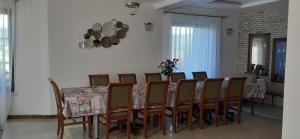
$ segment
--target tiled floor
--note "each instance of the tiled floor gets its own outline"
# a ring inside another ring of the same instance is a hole
[[[161,139],[159,138],[174,139],[238,139],[281,139],[281,120],[272,119],[259,116],[255,115],[253,116],[246,112],[242,114],[242,124],[234,123],[230,123],[228,126],[224,126],[221,121],[221,125],[219,127],[209,126],[204,129],[200,129],[197,123],[193,124],[194,128],[192,132],[186,128],[181,129],[177,134],[168,134],[167,136],[163,136],[159,129],[157,128],[152,129],[149,134],[149,139],[154,138]],[[9,120],[4,135],[3,139],[57,139],[56,132],[56,120]],[[64,139],[88,139],[87,132],[83,132],[82,126],[76,126],[78,127],[66,128]],[[111,139],[122,139],[127,137],[125,132],[121,132],[118,130],[111,132]],[[137,135],[132,136],[133,139],[143,139],[143,129],[137,131]],[[102,129],[100,129],[100,136],[103,137]],[[168,120],[168,126],[171,121]]]

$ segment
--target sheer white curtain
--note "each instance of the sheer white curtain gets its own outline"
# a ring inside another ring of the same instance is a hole
[[[14,17],[13,19],[15,12],[14,13],[15,5],[15,0],[0,0],[0,130],[3,130],[4,128],[8,112],[9,105],[11,92],[11,88],[12,66],[14,40]]]
[[[178,68],[177,71],[182,71],[186,73],[187,78],[192,78],[191,72],[196,71],[206,71],[209,77],[217,76],[219,74],[220,48],[220,43],[221,19],[217,17],[208,17],[188,15],[178,14],[169,14],[165,14],[164,26],[165,30],[165,41],[164,48],[163,52],[164,58],[179,58]]]

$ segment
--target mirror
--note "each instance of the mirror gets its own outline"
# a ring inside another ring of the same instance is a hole
[[[271,34],[269,33],[261,33],[257,34],[249,34],[249,38],[248,61],[248,72],[254,72],[258,75],[267,76],[268,74],[269,64],[269,58],[270,40]]]
[[[286,50],[287,42],[287,38],[277,38],[273,39],[273,51],[272,69],[271,80],[272,82],[276,82],[283,83],[284,82],[285,74],[286,56]]]

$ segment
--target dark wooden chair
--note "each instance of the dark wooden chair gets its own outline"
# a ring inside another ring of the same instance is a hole
[[[148,135],[147,133],[148,129],[148,118],[151,116],[156,117],[160,117],[160,122],[161,128],[163,131],[164,136],[166,133],[165,121],[166,103],[168,88],[169,82],[167,81],[151,81],[149,82],[148,82],[146,91],[144,109],[143,113],[144,117],[144,135],[145,139]]]
[[[65,116],[63,110],[63,104],[64,106],[62,99],[59,87],[58,86],[54,80],[50,80],[51,85],[52,85],[55,97],[57,109],[57,118],[58,120],[57,135],[61,134],[60,135],[60,139],[63,139],[64,133],[64,128],[65,126],[69,126],[81,124],[83,125],[83,129],[86,130],[86,128],[85,124],[90,122],[88,122],[86,121],[86,117],[79,117],[82,118],[82,121],[75,121],[79,118],[76,119],[74,118],[73,117],[72,122],[68,122],[67,119],[68,117]],[[88,125],[89,129],[87,130],[91,131],[93,129],[89,128],[92,126]],[[92,136],[89,131],[89,135],[90,137]]]
[[[243,77],[247,77],[246,82],[245,80],[245,84],[255,84],[257,80],[257,76],[256,73],[250,72],[246,72],[242,74]]]
[[[176,82],[180,80],[185,80],[186,79],[185,74],[184,72],[175,72],[171,74],[171,80],[172,82]]]
[[[151,81],[162,81],[162,78],[160,73],[145,73],[146,84],[147,83]]]
[[[201,93],[200,102],[199,106],[200,110],[199,120],[200,122],[200,127],[203,128],[203,124],[204,112],[214,112],[214,118],[215,126],[218,126],[218,115],[220,102],[221,98],[220,96],[222,84],[224,79],[222,78],[218,78],[214,79],[208,79],[204,81],[204,85],[203,89]]]
[[[117,122],[121,122],[126,121],[127,125],[127,135],[128,139],[132,138],[131,137],[131,128],[130,124],[131,122],[132,102],[132,91],[133,85],[129,83],[111,83],[108,88],[107,103],[106,113],[105,114],[100,116],[100,122],[102,122],[105,126],[105,139],[109,139],[110,123],[114,121]]]
[[[200,72],[192,72],[193,78],[194,79],[198,81],[205,81],[207,78],[207,73],[204,71]]]
[[[192,129],[192,113],[194,97],[195,92],[196,80],[179,80],[177,83],[175,98],[172,110],[172,114],[173,118],[172,119],[172,123],[173,133],[175,133],[177,132],[176,128],[177,124],[177,114],[180,113],[188,113],[188,124],[191,131]]]
[[[252,72],[246,72],[242,74],[243,77],[247,77],[247,79],[246,79],[245,83],[246,87],[248,85],[252,86],[250,85],[255,85],[257,81],[257,77],[256,73]],[[249,100],[249,98],[247,99],[243,99],[243,101],[249,103],[250,101],[251,109],[251,114],[254,114],[254,110],[255,100],[252,96]]]
[[[124,83],[137,84],[136,75],[134,74],[128,73],[130,74],[118,74],[119,79],[119,83]]]
[[[109,75],[107,74],[99,74],[95,75],[89,75],[89,78],[90,86],[106,86],[108,85],[110,81],[109,79]]]
[[[228,121],[228,112],[229,108],[234,106],[238,108],[236,108],[237,113],[237,117],[238,123],[240,123],[242,106],[242,101],[244,89],[245,81],[248,78],[246,77],[231,77],[229,80],[224,97],[224,117],[225,125],[227,125]]]

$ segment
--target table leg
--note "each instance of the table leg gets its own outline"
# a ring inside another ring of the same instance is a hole
[[[93,115],[93,119],[94,133],[94,138],[97,139],[99,138],[99,132],[98,134],[99,130],[98,127],[99,129],[98,123],[99,125],[98,116],[99,115]]]

